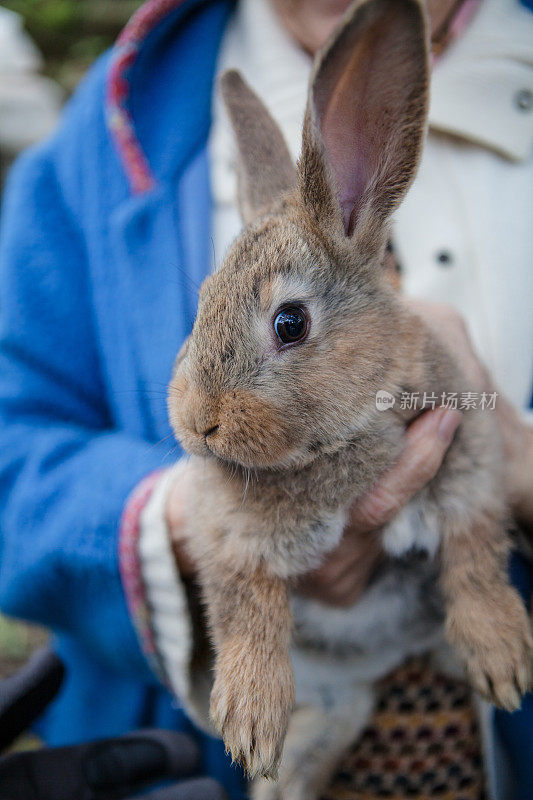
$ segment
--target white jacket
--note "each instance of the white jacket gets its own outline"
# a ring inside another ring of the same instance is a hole
[[[418,176],[395,218],[394,239],[404,272],[404,289],[409,295],[450,303],[460,310],[468,322],[475,346],[504,394],[521,408],[529,407],[533,389],[533,14],[513,0],[485,0],[464,34],[440,57],[433,72],[428,136]],[[237,67],[269,108],[282,129],[295,159],[299,153],[310,61],[281,26],[267,0],[244,0],[226,33],[219,61],[219,69]],[[217,266],[242,225],[234,202],[236,196],[233,137],[219,98],[215,98],[213,127],[210,142],[212,184],[214,196],[214,241]]]
[[[451,303],[465,315],[476,347],[503,393],[524,410],[531,404],[533,376],[533,15],[513,0],[485,0],[469,27],[438,61],[433,74],[429,134],[419,174],[395,219],[394,240],[404,273],[404,288],[410,295]],[[295,159],[298,155],[310,62],[281,26],[267,0],[242,0],[223,40],[218,68],[238,67],[269,108],[282,129]],[[158,648],[175,692],[194,714],[197,710],[198,677],[188,671],[191,641],[186,599],[174,566],[164,519],[164,503],[176,475],[171,469],[162,477],[142,515],[140,545],[141,565]],[[211,173],[214,202],[213,233],[217,267],[228,245],[242,228],[236,205],[233,136],[218,98],[214,98],[214,122],[210,139]],[[506,797],[504,756],[493,757],[497,746],[491,734],[490,709],[484,706],[486,761],[492,797]]]

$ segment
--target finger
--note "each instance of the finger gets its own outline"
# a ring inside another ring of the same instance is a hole
[[[137,795],[137,800],[228,800],[228,795],[217,782],[210,778],[198,778],[191,780],[183,781],[168,787],[144,794],[139,798]]]
[[[297,588],[302,594],[336,605],[344,605],[355,601],[365,588],[372,572],[379,562],[381,555],[381,542],[374,534],[375,529],[383,526],[436,474],[461,418],[458,412],[439,409],[423,413],[407,430],[404,451],[396,466],[380,481],[371,494],[358,503],[352,512],[350,524],[341,542],[319,569],[307,575],[298,583]]]
[[[376,548],[372,544],[372,551],[359,558],[350,557],[338,572],[339,573],[335,580],[326,580],[326,576],[321,575],[313,580],[313,576],[302,581],[297,588],[300,593],[331,605],[345,605],[355,602],[365,589],[371,576],[382,558],[382,546],[378,540]]]
[[[404,449],[396,465],[384,475],[373,490],[354,507],[351,518],[353,527],[362,530],[372,530],[382,526],[391,520],[405,504],[436,475],[461,419],[461,415],[458,411],[442,408],[425,412],[410,425],[406,432]]]
[[[367,532],[361,532],[351,527],[347,528],[339,545],[327,558],[321,567],[303,576],[296,584],[296,590],[302,594],[321,600],[330,598],[333,588],[333,595],[331,602],[336,603],[338,592],[334,589],[341,583],[350,585],[350,596],[362,592],[381,558],[383,553],[381,538],[375,535],[375,531]]]
[[[337,582],[346,570],[346,565],[347,561],[351,561],[351,553],[350,544],[345,541],[344,536],[339,545],[329,554],[324,562],[316,569],[311,571],[302,577],[300,581],[302,585],[307,585],[310,589],[326,587]]]
[[[359,566],[362,572],[368,563],[373,563],[377,555],[381,550],[381,540],[375,536],[373,531],[362,531],[353,526],[350,521],[344,532],[341,540],[335,549],[329,553],[324,563],[317,569],[309,573],[307,577],[314,579],[320,583],[330,583],[341,579],[346,574]]]
[[[170,540],[173,553],[179,573],[182,579],[188,579],[193,578],[196,574],[196,568],[193,560],[187,550],[184,539],[179,538],[179,536],[174,529]]]
[[[381,538],[374,530],[369,532],[362,532],[350,526],[344,534],[342,551],[335,555],[335,581],[340,582],[350,575],[354,582],[361,580],[366,581],[382,554],[382,543]]]
[[[340,607],[351,605],[356,601],[363,592],[366,587],[366,581],[360,575],[356,577],[350,574],[348,574],[333,588],[334,592],[331,599],[334,604]]]
[[[347,574],[343,579],[334,584],[330,585],[315,597],[321,602],[327,605],[342,608],[351,606],[357,601],[366,588],[368,576],[355,576],[352,574]]]

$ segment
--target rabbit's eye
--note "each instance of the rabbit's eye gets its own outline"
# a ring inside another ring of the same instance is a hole
[[[306,337],[309,326],[308,316],[303,308],[299,306],[287,306],[279,311],[276,315],[273,322],[274,330],[278,338],[282,345],[288,345],[300,342]]]

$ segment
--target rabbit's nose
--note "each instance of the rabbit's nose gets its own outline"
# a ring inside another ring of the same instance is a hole
[[[200,434],[205,438],[215,433],[218,429],[220,425],[217,424],[204,431]]]
[[[215,433],[219,427],[218,413],[218,409],[210,398],[198,397],[195,404],[191,422],[195,433],[205,438]]]

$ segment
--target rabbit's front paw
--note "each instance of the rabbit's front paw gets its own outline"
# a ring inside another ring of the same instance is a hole
[[[249,651],[244,650],[238,659],[222,658],[217,665],[215,682],[212,690],[210,712],[215,725],[222,735],[226,748],[234,761],[241,764],[251,778],[259,775],[275,779],[291,710],[294,702],[294,681],[292,667],[288,654],[280,654],[276,657],[270,654],[267,663],[263,664]]]
[[[529,689],[531,678],[531,655],[532,641],[530,623],[521,599],[515,590],[509,586],[505,585],[491,592],[491,596],[457,599],[448,612],[447,629],[449,639],[464,659],[468,676],[472,684],[483,697],[501,708],[512,711],[520,707],[522,697]]]

